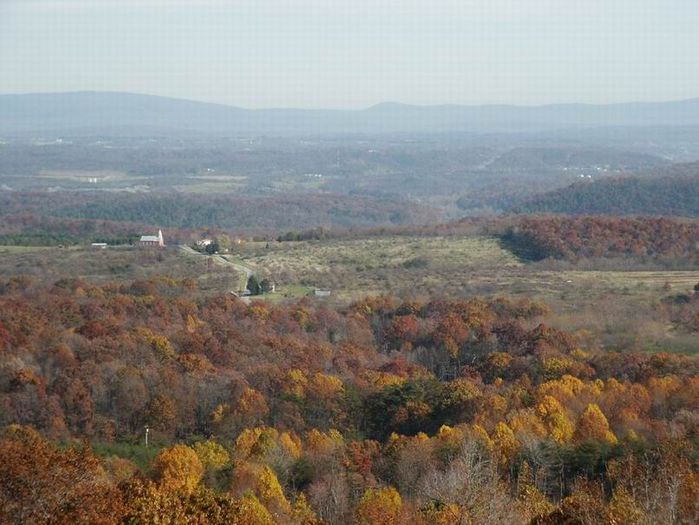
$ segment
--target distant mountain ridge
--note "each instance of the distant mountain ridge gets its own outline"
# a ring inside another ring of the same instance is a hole
[[[273,134],[406,133],[470,132],[479,133],[541,131],[561,129],[619,126],[699,126],[699,98],[672,102],[611,104],[607,105],[565,104],[538,106],[513,106],[501,105],[467,106],[457,105],[417,106],[395,103],[383,103],[361,110],[249,109],[217,104],[139,94],[106,92],[71,92],[67,93],[12,95],[0,95],[0,136],[51,134],[115,134],[155,133]]]

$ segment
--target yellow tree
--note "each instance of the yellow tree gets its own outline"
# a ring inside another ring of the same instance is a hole
[[[628,492],[623,487],[619,487],[614,490],[612,498],[608,506],[608,511],[611,519],[611,523],[616,523],[623,524],[627,523],[638,524],[646,524],[650,522],[649,517],[645,514],[640,506]]]
[[[169,491],[180,491],[186,493],[191,493],[199,484],[204,473],[204,467],[202,463],[194,450],[188,446],[179,444],[165,449],[160,452],[153,461],[152,467],[156,478],[162,488]]]
[[[452,525],[462,522],[462,511],[458,504],[444,504],[444,503],[432,501],[420,509],[420,514],[423,519],[425,524],[434,525]]]
[[[233,513],[235,518],[231,523],[238,525],[273,525],[276,523],[271,514],[257,498],[256,496],[250,493],[246,493],[240,499],[236,500]]]
[[[678,515],[682,523],[699,523],[699,473],[695,472],[687,472],[683,478],[679,491],[678,502]]]
[[[578,480],[574,485],[571,495],[563,499],[560,505],[554,521],[548,522],[544,520],[540,523],[556,523],[590,525],[607,524],[611,525],[619,522],[612,521],[609,511],[605,503],[604,491],[599,483],[582,480]],[[636,523],[631,521],[623,521],[619,523]]]
[[[504,467],[510,464],[511,461],[519,448],[519,444],[512,430],[506,423],[501,421],[496,425],[492,435],[492,439],[500,464]]]
[[[242,461],[236,463],[230,485],[230,492],[237,496],[242,496],[248,493],[253,493],[263,506],[278,520],[284,520],[292,514],[292,509],[274,472],[268,466]]]
[[[401,517],[403,506],[401,498],[398,492],[392,487],[377,489],[367,489],[362,497],[356,510],[356,516],[355,523],[358,525],[398,525],[402,523]]]
[[[611,443],[616,443],[618,438],[610,431],[607,419],[597,404],[590,403],[578,420],[573,437],[576,442],[593,441],[605,441]]]
[[[300,525],[320,525],[321,522],[311,508],[304,494],[302,492],[296,499],[293,505],[292,512],[294,521]]]
[[[574,430],[573,426],[564,409],[557,399],[549,395],[545,395],[542,400],[537,406],[537,413],[543,422],[547,432],[557,443],[566,443],[572,438]]]
[[[193,445],[193,449],[205,469],[209,469],[217,471],[222,469],[230,464],[230,456],[224,447],[215,441],[208,440],[198,442]]]

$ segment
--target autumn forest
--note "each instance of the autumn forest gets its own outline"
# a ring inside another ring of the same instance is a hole
[[[460,523],[695,523],[699,514],[699,476],[695,469],[698,436],[699,360],[668,353],[608,352],[583,343],[573,334],[546,325],[552,311],[544,304],[525,299],[403,300],[381,295],[337,308],[304,300],[282,304],[263,302],[245,304],[230,295],[196,299],[195,283],[164,278],[98,286],[78,279],[66,279],[47,285],[19,276],[0,282],[0,347],[4,363],[0,375],[0,477],[3,481],[0,520],[4,523]],[[149,426],[149,446],[143,442],[145,425]]]

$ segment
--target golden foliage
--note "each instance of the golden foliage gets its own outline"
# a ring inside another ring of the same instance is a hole
[[[514,457],[519,448],[519,444],[511,428],[504,422],[499,422],[495,427],[492,437],[493,446],[499,457],[499,459],[502,465],[508,464]]]
[[[152,467],[154,472],[155,477],[161,487],[167,491],[180,491],[184,493],[191,493],[197,487],[203,476],[204,472],[204,467],[196,453],[193,449],[185,445],[180,444],[162,450],[153,461]]]
[[[234,519],[231,523],[238,525],[274,525],[277,523],[271,514],[252,493],[245,494],[235,502]]]
[[[321,525],[321,522],[311,508],[304,494],[302,492],[296,499],[293,505],[292,511],[292,515],[295,523],[299,525]]]
[[[617,442],[616,436],[610,431],[608,421],[597,404],[590,403],[578,420],[573,437],[576,442],[591,441],[591,440],[604,441],[612,444]]]
[[[205,469],[209,469],[215,471],[220,470],[226,467],[230,464],[230,456],[224,447],[215,441],[208,440],[197,442],[193,445],[193,449],[201,462]]]
[[[302,370],[296,369],[292,369],[287,374],[283,387],[283,391],[286,395],[291,396],[297,399],[303,399],[306,394],[306,390],[308,383],[308,379],[306,375]]]
[[[400,494],[392,487],[377,489],[367,489],[361,499],[357,508],[355,515],[355,523],[358,525],[397,525],[401,524],[402,502]]]
[[[253,493],[262,505],[277,519],[290,516],[292,509],[274,472],[267,466],[243,461],[235,462],[230,488],[231,493],[239,497],[243,496],[248,492]]]
[[[444,503],[432,501],[430,503],[420,509],[420,515],[426,525],[452,525],[457,523],[461,523],[462,517],[462,512],[459,505],[452,503]]]
[[[572,438],[574,430],[573,424],[568,417],[565,410],[556,398],[546,394],[537,406],[537,412],[543,423],[548,434],[558,443],[566,443]]]

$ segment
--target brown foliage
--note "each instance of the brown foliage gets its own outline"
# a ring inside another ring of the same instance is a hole
[[[0,522],[19,525],[29,523],[41,524],[62,523],[89,524],[117,524],[123,511],[121,494],[111,483],[96,457],[85,447],[71,447],[61,450],[27,427],[12,426],[5,428],[0,436]]]

